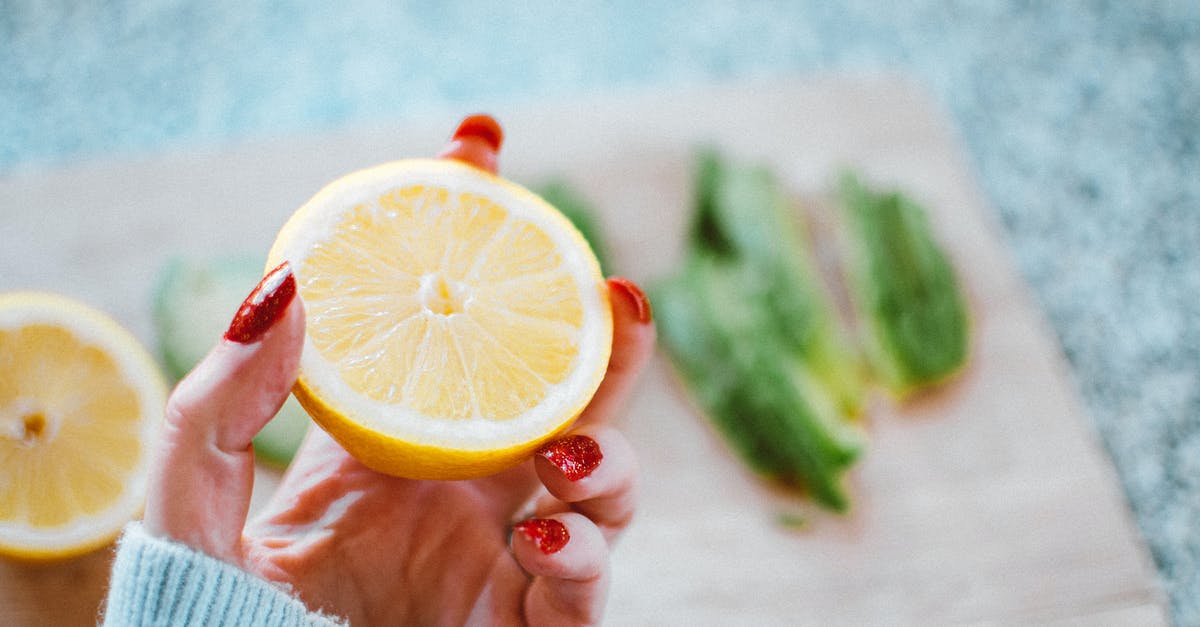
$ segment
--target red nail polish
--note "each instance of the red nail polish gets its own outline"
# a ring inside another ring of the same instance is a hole
[[[636,308],[638,321],[644,324],[649,323],[652,319],[653,315],[650,301],[643,291],[631,280],[620,277],[610,277],[607,282],[610,287],[610,291],[622,293]]]
[[[565,525],[554,519],[545,518],[543,519],[530,519],[514,525],[513,530],[521,533],[535,544],[543,553],[548,555],[558,552],[568,543],[570,536]]]
[[[598,444],[590,437],[583,435],[573,435],[552,442],[539,449],[537,453],[548,460],[560,469],[569,481],[574,482],[590,475],[603,459],[603,454]]]
[[[450,158],[462,161],[493,174],[497,173],[498,153],[503,142],[503,132],[498,122],[491,116],[483,114],[469,116],[462,121],[445,148],[437,156],[441,158]]]
[[[285,261],[266,275],[244,301],[235,315],[224,337],[228,340],[248,345],[256,341],[280,319],[296,293],[296,284],[290,264]]]

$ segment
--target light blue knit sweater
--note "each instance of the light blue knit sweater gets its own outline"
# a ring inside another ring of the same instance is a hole
[[[346,624],[323,614],[310,612],[302,602],[279,587],[229,564],[178,543],[148,535],[138,522],[128,526],[120,541],[114,564],[103,624],[107,627],[142,626],[245,626],[262,627],[309,626],[332,627]]]

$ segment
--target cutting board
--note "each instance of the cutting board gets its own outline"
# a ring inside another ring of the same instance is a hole
[[[855,507],[847,516],[832,515],[765,485],[743,469],[685,398],[662,358],[649,369],[621,424],[640,452],[643,502],[635,522],[614,549],[608,623],[616,625],[816,625],[1001,623],[1166,624],[1148,553],[1136,533],[1114,473],[1082,407],[1060,350],[1005,249],[991,210],[981,198],[953,129],[920,87],[900,78],[812,78],[623,94],[552,103],[472,103],[460,111],[415,116],[404,122],[316,137],[278,138],[202,152],[83,164],[52,172],[17,174],[0,183],[0,290],[41,287],[71,294],[110,312],[148,343],[154,342],[149,318],[151,285],[167,257],[265,252],[288,214],[330,179],[352,170],[394,158],[434,154],[462,114],[483,108],[499,116],[508,134],[500,168],[508,176],[529,185],[562,174],[598,206],[617,272],[643,282],[668,272],[680,258],[695,147],[705,143],[771,166],[798,200],[798,216],[811,222],[819,241],[830,209],[824,198],[837,169],[853,165],[877,183],[900,185],[929,207],[938,234],[961,272],[974,316],[972,364],[956,382],[914,402],[899,404],[878,395],[866,420],[871,444],[850,479]],[[63,563],[36,566],[0,560],[0,625],[94,623],[112,549]],[[275,486],[278,475],[260,468],[256,504]],[[781,524],[780,518],[804,518],[803,526]]]

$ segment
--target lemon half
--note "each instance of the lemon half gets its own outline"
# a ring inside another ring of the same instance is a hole
[[[319,425],[366,466],[391,475],[424,479],[460,479],[492,474],[528,458],[539,445],[567,428],[590,400],[606,371],[612,340],[612,320],[607,288],[595,257],[585,240],[566,218],[535,194],[502,178],[454,160],[416,159],[389,163],[355,173],[333,182],[297,211],[283,227],[269,255],[268,268],[289,260],[306,310],[307,331],[295,395]]]
[[[154,361],[135,338],[105,314],[65,297],[45,293],[19,292],[0,295],[0,553],[35,559],[72,556],[102,546],[114,539],[124,524],[138,515],[144,503],[150,448],[162,421],[167,389]]]

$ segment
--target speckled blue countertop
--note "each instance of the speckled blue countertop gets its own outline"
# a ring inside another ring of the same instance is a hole
[[[510,9],[463,1],[309,3],[155,0],[133,3],[0,0],[0,174],[80,159],[205,147],[242,139],[321,130],[402,116],[414,110],[465,104],[482,97],[517,100],[591,93],[613,86],[640,86],[836,70],[906,72],[926,83],[956,120],[992,205],[999,213],[1022,271],[1037,293],[1067,353],[1095,424],[1115,462],[1138,522],[1152,550],[1178,624],[1200,624],[1200,111],[1200,2],[900,2],[800,0],[786,2],[584,3],[522,3]]]

